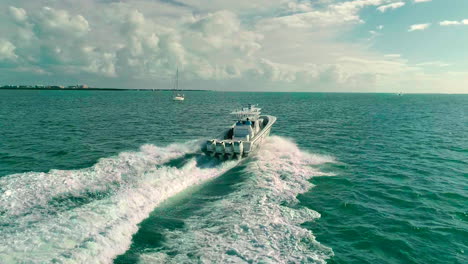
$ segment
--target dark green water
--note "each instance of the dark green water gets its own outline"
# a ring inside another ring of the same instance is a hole
[[[278,263],[468,263],[468,95],[462,95],[322,94],[290,93],[242,93],[188,92],[186,102],[174,103],[167,92],[28,91],[0,91],[0,233],[0,263],[36,263],[61,262],[92,263],[96,261],[122,263],[217,263],[221,262]],[[264,112],[278,117],[272,137],[258,154],[238,164],[215,162],[196,153],[198,140],[212,136],[230,124],[229,110],[239,106],[242,101],[259,103]]]

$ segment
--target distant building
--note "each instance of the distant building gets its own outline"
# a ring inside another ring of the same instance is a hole
[[[66,88],[71,89],[85,89],[90,88],[86,85],[85,84],[81,85],[75,85],[69,86]]]
[[[89,86],[85,84],[80,84],[82,85],[76,85],[66,86],[66,87],[62,85],[6,85],[0,86],[0,88],[5,89],[10,89],[14,88],[21,89],[44,89],[48,90],[53,89],[51,90],[66,89],[87,89],[90,87]]]

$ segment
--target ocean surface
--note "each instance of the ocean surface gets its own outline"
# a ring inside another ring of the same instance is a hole
[[[171,92],[123,91],[26,91],[0,90],[0,263],[364,263],[468,263],[468,95],[421,95],[298,93],[254,93],[186,92],[186,102],[171,102]],[[229,112],[243,103],[259,103],[264,112],[278,117],[270,138],[256,154],[241,161],[218,162],[199,154],[200,141],[217,134],[232,123]]]

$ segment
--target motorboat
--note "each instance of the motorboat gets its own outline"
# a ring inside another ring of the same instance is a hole
[[[272,127],[276,120],[276,116],[266,115],[261,115],[260,109],[255,105],[249,104],[248,106],[232,112],[231,114],[235,116],[235,123],[221,134],[213,139],[206,141],[202,148],[205,153],[210,156],[222,159],[230,159],[246,157],[260,147],[265,138],[269,136]]]

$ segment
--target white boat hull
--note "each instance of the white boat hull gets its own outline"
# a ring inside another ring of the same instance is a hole
[[[267,115],[265,116],[261,116],[266,124],[260,129],[252,139],[246,140],[234,140],[231,138],[229,138],[230,131],[234,128],[234,125],[222,134],[216,138],[208,141],[203,145],[202,149],[207,155],[217,157],[221,159],[229,159],[246,157],[256,150],[261,147],[262,143],[270,134],[272,126],[276,121],[276,117]]]

